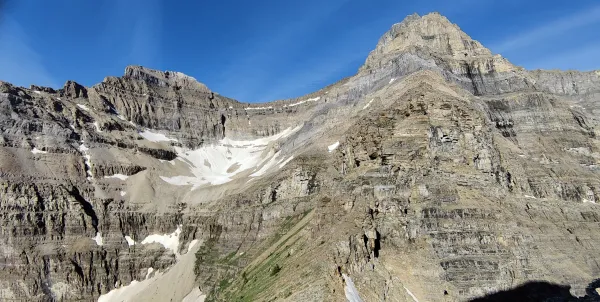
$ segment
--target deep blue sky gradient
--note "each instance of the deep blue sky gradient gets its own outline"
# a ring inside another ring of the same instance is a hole
[[[121,76],[127,65],[141,65],[156,69],[180,71],[194,77],[216,92],[246,102],[254,102],[296,97],[316,90],[356,72],[383,33],[410,14],[438,11],[493,51],[502,54],[514,63],[527,68],[600,70],[600,2],[596,0],[561,1],[553,0],[455,0],[411,1],[389,0],[314,0],[292,1],[271,0],[259,1],[233,0],[208,1],[114,0],[83,1],[79,0],[5,0],[0,13],[0,79],[24,86],[35,84],[60,88],[66,80],[74,80],[89,87],[109,75]]]

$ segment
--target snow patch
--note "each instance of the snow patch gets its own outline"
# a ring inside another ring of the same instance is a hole
[[[154,272],[154,269],[151,267],[150,266],[147,270],[147,272],[145,278],[146,279],[148,279],[152,272]]]
[[[271,106],[267,106],[269,107],[248,107],[244,109],[246,110],[262,110],[273,109],[273,107]]]
[[[339,142],[340,141],[333,143],[334,144],[328,146],[328,150],[330,153],[337,149],[340,143]]]
[[[309,98],[309,99],[288,105],[284,105],[283,107],[292,107],[300,105],[308,102],[312,102],[320,100],[320,97],[317,97],[313,98]]]
[[[190,292],[190,293],[183,298],[181,302],[204,302],[206,298],[206,295],[203,294],[197,286]]]
[[[86,111],[89,111],[89,108],[85,105],[81,104],[77,104],[78,107]]]
[[[126,195],[128,193],[124,191],[120,191],[120,196],[122,196],[122,197]]]
[[[374,99],[371,99],[363,108],[363,110],[368,108],[370,106]]]
[[[234,176],[242,172],[252,169],[259,169],[259,171],[251,175],[253,177],[262,175],[270,168],[281,163],[282,159],[277,161],[280,152],[274,153],[272,150],[265,155],[265,151],[270,143],[290,135],[302,127],[300,126],[293,129],[289,128],[276,135],[249,141],[237,141],[225,138],[214,145],[201,147],[200,149],[192,150],[187,150],[177,147],[175,149],[178,155],[177,159],[189,165],[190,172],[194,176],[179,176],[169,177],[159,176],[164,181],[173,185],[193,185],[192,190],[204,185],[219,185],[232,181]]]
[[[103,240],[102,236],[100,232],[97,232],[95,237],[93,238],[92,238],[96,243],[98,246],[102,246],[103,244]]]
[[[524,197],[532,199],[536,199],[536,197],[534,196],[528,195],[524,195]]]
[[[163,134],[159,133],[152,132],[147,129],[144,131],[139,133],[141,136],[148,140],[153,142],[172,141],[176,141],[178,140],[169,138]]]
[[[199,242],[197,241],[199,240],[195,239],[191,241],[188,246],[187,251],[188,252],[190,252],[194,246]]]
[[[97,132],[102,133],[102,131],[100,127],[98,122],[95,122],[93,123],[95,127]]]
[[[84,163],[86,167],[86,173],[88,177],[86,178],[90,181],[93,177],[91,166],[91,156],[88,154],[89,148],[88,148],[83,144],[81,144],[79,148],[79,152],[80,150],[83,154],[84,159]]]
[[[281,159],[277,160],[281,152],[278,152],[271,156],[272,150],[269,154],[270,159],[263,165],[264,159],[263,162],[259,163],[259,167],[261,165],[263,166],[257,171],[250,175],[250,177],[258,177],[263,175],[270,169],[281,162],[283,160]]]
[[[130,236],[126,236],[124,237],[127,242],[129,246],[134,246],[135,244],[135,242]]]
[[[47,154],[48,152],[40,150],[34,147],[31,151],[33,154]]]
[[[103,177],[107,179],[112,178],[117,178],[124,181],[124,180],[128,179],[129,176],[121,174],[116,174],[109,176],[105,176]]]
[[[169,234],[159,235],[161,234],[153,234],[146,237],[141,243],[142,244],[158,243],[162,245],[167,249],[171,250],[176,256],[179,256],[178,252],[179,242],[179,237],[181,233],[181,226],[180,224],[173,233]]]
[[[284,163],[279,164],[279,169],[283,168],[284,166],[292,160],[293,160],[294,156],[290,156],[288,159],[283,162]]]
[[[397,79],[394,78],[390,79],[389,84],[393,83],[393,82]]]
[[[152,278],[141,281],[133,280],[130,284],[114,289],[98,298],[98,302],[124,302],[133,300],[137,295],[145,289],[163,273],[156,273]]]
[[[583,201],[583,203],[591,203],[595,204],[596,202],[592,200],[589,200],[585,198],[581,201]]]
[[[411,297],[415,302],[419,302],[419,301],[416,297],[409,289],[404,286],[404,288]]]
[[[342,274],[343,278],[345,282],[345,295],[348,301],[349,302],[361,302],[363,301],[360,297],[358,292],[351,278],[345,274]]]
[[[41,94],[41,92],[36,90],[32,91],[37,94]]]

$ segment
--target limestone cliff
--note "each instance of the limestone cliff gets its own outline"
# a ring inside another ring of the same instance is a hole
[[[113,297],[137,287],[131,301],[179,301],[199,290],[215,301],[338,301],[358,295],[363,301],[464,301],[522,288],[534,280],[552,283],[535,294],[561,301],[599,299],[600,253],[596,243],[600,238],[600,122],[600,72],[527,71],[492,53],[438,13],[424,16],[412,15],[386,32],[357,74],[302,98],[250,105],[219,95],[186,74],[128,66],[123,77],[110,77],[90,88],[69,80],[61,90],[35,86],[28,89],[0,82],[0,208],[2,267],[0,275],[0,299],[10,301],[74,301]]]

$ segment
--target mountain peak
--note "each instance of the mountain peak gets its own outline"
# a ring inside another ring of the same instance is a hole
[[[451,22],[444,16],[436,12],[421,16],[417,14],[408,15],[402,22],[393,25],[389,31],[383,35],[379,41],[375,50],[371,52],[367,60],[367,64],[379,61],[388,54],[402,52],[415,48],[425,49],[435,55],[445,57],[449,57],[457,59],[480,57],[488,57],[492,55],[491,51],[478,42],[474,40],[460,29],[457,25]]]
[[[143,81],[149,84],[152,84],[160,86],[174,86],[207,92],[210,92],[207,86],[199,82],[194,78],[180,72],[170,71],[160,71],[137,65],[131,65],[126,67],[124,75],[125,78],[133,79]]]

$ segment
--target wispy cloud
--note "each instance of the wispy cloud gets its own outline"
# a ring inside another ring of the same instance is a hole
[[[7,81],[20,86],[26,86],[33,84],[53,87],[57,88],[58,86],[51,74],[44,65],[43,60],[39,53],[31,46],[32,42],[27,34],[18,23],[9,16],[4,15],[0,24],[0,64],[0,80]]]
[[[589,9],[587,9],[554,21],[539,25],[539,26],[511,37],[492,46],[491,48],[494,52],[501,53],[517,50],[533,45],[537,43],[568,32],[596,23],[600,22],[600,6],[596,6]]]

